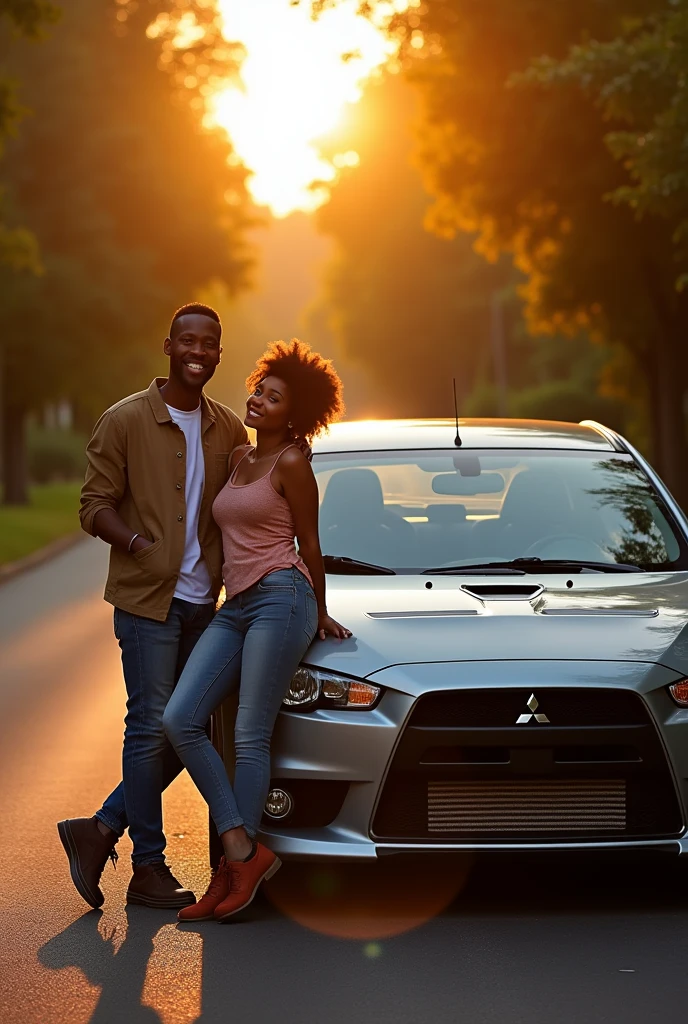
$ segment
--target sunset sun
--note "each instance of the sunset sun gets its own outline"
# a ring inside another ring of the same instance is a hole
[[[324,12],[318,20],[311,19],[310,3],[291,4],[286,0],[261,0],[261,4],[249,4],[234,0],[218,0],[224,19],[224,34],[228,40],[242,43],[246,52],[239,86],[227,86],[209,99],[206,124],[222,126],[230,136],[237,154],[250,171],[249,188],[256,203],[268,206],[275,216],[282,217],[295,210],[313,211],[328,197],[327,185],[335,179],[340,167],[356,165],[359,156],[353,150],[336,154],[331,163],[318,152],[317,140],[336,129],[347,104],[358,102],[364,81],[394,54],[394,44],[374,24],[357,14],[357,0],[351,0]],[[387,15],[409,7],[407,0],[396,0],[386,5]]]

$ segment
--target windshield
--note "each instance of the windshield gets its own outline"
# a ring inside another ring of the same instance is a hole
[[[665,504],[631,456],[574,451],[442,451],[372,452],[316,455],[312,461],[320,492],[320,528],[323,553],[362,560],[402,571],[530,557],[611,563],[630,563],[645,568],[679,569],[688,566],[685,544]]]

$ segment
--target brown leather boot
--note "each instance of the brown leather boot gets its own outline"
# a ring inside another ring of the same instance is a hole
[[[126,897],[127,903],[138,904],[155,908],[180,908],[194,904],[196,900],[194,893],[188,889],[184,889],[174,877],[164,860],[150,865],[133,865],[133,875],[128,888]]]
[[[57,823],[59,836],[69,860],[71,878],[77,890],[85,901],[94,909],[98,909],[104,902],[104,896],[99,887],[100,877],[109,858],[115,867],[118,856],[114,848],[118,840],[117,834],[109,829],[109,835],[104,835],[98,826],[98,819],[94,817],[88,818],[67,819]]]

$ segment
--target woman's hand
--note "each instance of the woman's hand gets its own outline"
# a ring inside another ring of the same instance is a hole
[[[352,637],[352,632],[343,626],[326,613],[320,613],[318,621],[318,635],[321,640],[325,640],[328,635],[340,640]]]

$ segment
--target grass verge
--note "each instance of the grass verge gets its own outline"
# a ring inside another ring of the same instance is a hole
[[[35,486],[30,489],[30,504],[26,506],[0,506],[0,565],[20,559],[64,535],[75,532],[79,529],[78,509],[81,484],[77,482],[67,483],[54,483]]]

